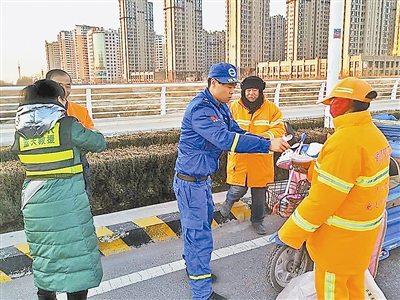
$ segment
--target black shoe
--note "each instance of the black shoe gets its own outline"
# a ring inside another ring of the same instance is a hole
[[[267,232],[265,228],[262,223],[253,223],[252,226],[257,234],[261,235],[265,235]]]
[[[211,275],[212,281],[212,283],[215,283],[217,279],[217,276],[216,275],[212,273]],[[189,275],[187,269],[187,267],[185,270],[188,277],[189,277]]]
[[[226,300],[228,299],[224,297],[214,292],[213,292],[209,298],[207,299],[210,300]]]
[[[44,289],[38,288],[37,295],[38,296],[38,300],[57,300],[56,296],[56,292],[52,291],[42,290]]]
[[[70,300],[87,300],[87,298],[88,290],[84,290],[80,291],[71,293],[67,293],[67,299]]]

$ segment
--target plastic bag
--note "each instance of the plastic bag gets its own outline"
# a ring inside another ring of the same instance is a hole
[[[277,297],[276,300],[318,300],[316,293],[315,286],[315,271],[310,271],[292,279],[289,283]],[[387,300],[385,296],[376,283],[374,279],[367,269],[365,272],[365,280],[364,282],[366,291],[365,294],[365,300]]]
[[[317,297],[315,287],[315,271],[310,271],[303,274],[292,279],[289,283],[277,297],[276,300],[289,300],[287,299],[296,300],[317,300]]]
[[[305,154],[301,154],[293,153],[291,156],[291,162],[294,170],[297,172],[305,174],[308,174],[308,170],[311,165],[311,163],[314,159],[314,158]]]
[[[374,248],[370,262],[368,269],[370,274],[374,277],[375,277],[377,272],[379,259],[380,253],[381,255],[382,246],[386,232],[387,226],[387,211],[385,210],[382,221]]]
[[[365,277],[364,282],[366,291],[366,295],[365,299],[372,300],[387,300],[387,299],[384,294],[378,286],[375,281],[373,277],[367,269],[365,272]]]

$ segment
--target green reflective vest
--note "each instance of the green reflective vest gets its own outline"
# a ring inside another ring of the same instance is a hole
[[[76,174],[84,172],[79,156],[76,157],[71,139],[71,125],[74,118],[65,117],[58,121],[54,127],[41,136],[33,138],[25,138],[17,132],[15,142],[12,149],[17,152],[20,160],[25,167],[27,179],[48,179],[66,177],[70,177]]]

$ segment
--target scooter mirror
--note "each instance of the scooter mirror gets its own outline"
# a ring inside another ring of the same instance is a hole
[[[287,142],[293,139],[293,135],[289,134],[290,135],[283,136],[282,139]]]
[[[291,135],[294,136],[294,130],[291,124],[287,121],[284,122],[285,130],[287,135]]]
[[[299,147],[299,143],[297,143],[299,142],[295,143],[289,148],[294,149],[298,147]]]

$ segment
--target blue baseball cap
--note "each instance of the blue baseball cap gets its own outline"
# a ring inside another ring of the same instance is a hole
[[[217,80],[221,83],[230,84],[239,83],[238,76],[237,68],[233,65],[228,63],[220,62],[222,63],[218,63],[211,65],[209,73],[208,78],[214,78]]]

